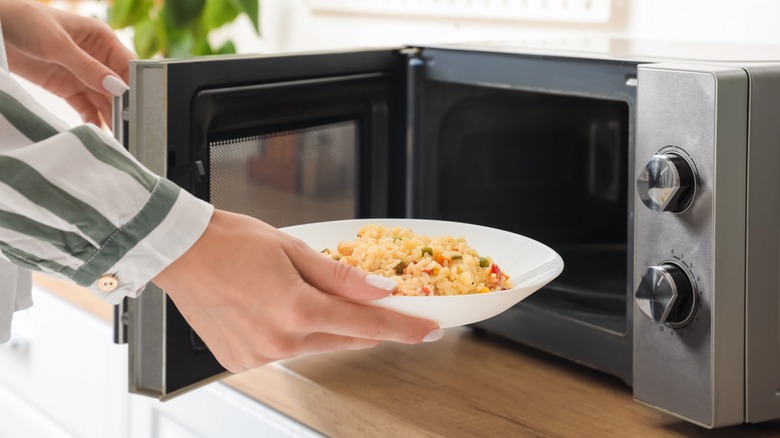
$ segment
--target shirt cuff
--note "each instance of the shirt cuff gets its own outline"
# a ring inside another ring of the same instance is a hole
[[[214,210],[212,205],[197,198],[184,190],[179,189],[177,197],[165,218],[144,238],[140,241],[112,266],[100,271],[104,273],[86,286],[108,304],[118,304],[125,297],[135,298],[142,292],[146,284],[187,251],[201,237],[208,225]],[[160,183],[174,185],[169,181],[162,179]]]

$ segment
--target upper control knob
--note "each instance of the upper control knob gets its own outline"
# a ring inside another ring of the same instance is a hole
[[[670,263],[665,263],[658,266],[650,266],[642,278],[636,293],[636,301],[639,308],[656,322],[664,324],[670,327],[680,327],[686,325],[693,316],[696,304],[696,296],[694,288],[686,272],[677,265]]]
[[[637,178],[637,189],[641,200],[648,208],[658,211],[681,212],[688,208],[693,200],[696,188],[696,175],[691,164],[681,156],[675,153],[655,154]]]

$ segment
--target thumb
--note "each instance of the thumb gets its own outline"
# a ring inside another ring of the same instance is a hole
[[[397,283],[394,279],[371,274],[367,274],[360,270],[345,263],[336,261],[313,250],[301,242],[301,245],[294,245],[293,249],[288,252],[291,261],[306,282],[326,293],[348,299],[360,301],[374,300],[388,296],[397,287]]]

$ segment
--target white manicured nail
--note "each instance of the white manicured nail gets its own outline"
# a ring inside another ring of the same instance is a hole
[[[101,84],[106,91],[115,96],[120,96],[124,94],[129,88],[122,80],[115,76],[111,75],[106,75],[102,80]]]
[[[443,338],[444,334],[444,330],[440,328],[437,328],[428,333],[423,339],[423,342],[434,342],[439,340]]]
[[[376,275],[367,275],[365,278],[366,283],[372,286],[383,290],[390,291],[394,290],[398,285],[396,281],[392,278],[384,277]]]

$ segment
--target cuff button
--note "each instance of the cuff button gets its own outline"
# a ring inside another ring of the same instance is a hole
[[[97,282],[97,287],[100,291],[105,292],[111,292],[115,290],[118,286],[119,282],[118,278],[112,274],[107,274],[100,277]]]

